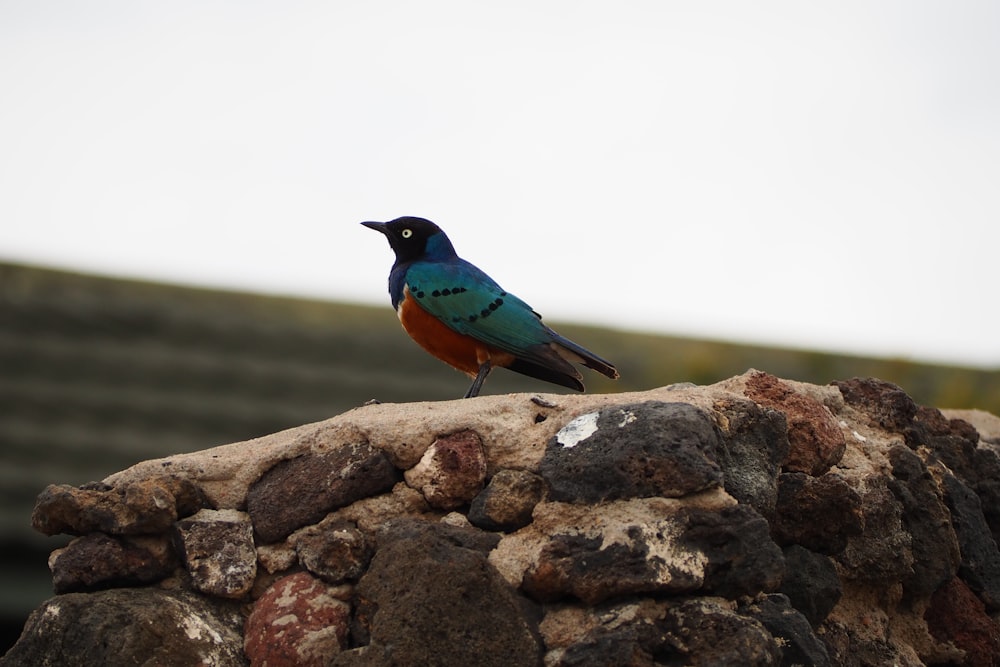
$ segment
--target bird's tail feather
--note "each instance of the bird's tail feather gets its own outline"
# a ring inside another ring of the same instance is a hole
[[[517,358],[507,366],[508,369],[531,377],[579,391],[585,391],[580,374],[570,367],[572,373],[568,373],[521,358]]]
[[[579,363],[612,379],[619,379],[619,373],[614,365],[566,338],[555,333],[554,340],[554,348],[560,356],[570,362]]]

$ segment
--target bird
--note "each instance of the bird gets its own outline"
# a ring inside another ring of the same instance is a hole
[[[543,323],[540,315],[521,299],[506,291],[485,272],[458,256],[451,241],[435,223],[421,217],[403,216],[387,222],[365,221],[360,224],[385,235],[396,257],[387,282],[392,305],[406,333],[430,354],[474,379],[464,398],[477,397],[492,368],[499,367],[578,391],[585,390],[581,374],[573,364],[581,364],[615,380],[620,374],[614,365],[557,333]]]

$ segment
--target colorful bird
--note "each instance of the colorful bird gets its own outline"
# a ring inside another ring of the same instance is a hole
[[[477,397],[487,376],[494,367],[500,367],[579,391],[584,391],[581,373],[571,364],[579,363],[616,380],[619,376],[617,369],[610,363],[555,332],[541,322],[541,316],[522,300],[504,290],[483,271],[458,256],[446,234],[434,223],[419,217],[401,217],[388,222],[364,222],[360,224],[385,234],[396,256],[388,280],[391,301],[406,332],[429,353],[474,379],[465,397]]]

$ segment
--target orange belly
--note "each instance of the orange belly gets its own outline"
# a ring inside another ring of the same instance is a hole
[[[404,329],[413,339],[430,354],[474,378],[481,364],[489,359],[493,366],[506,366],[515,360],[513,355],[481,342],[469,336],[456,332],[421,307],[410,294],[408,288],[404,288],[404,297],[399,306],[397,313]]]

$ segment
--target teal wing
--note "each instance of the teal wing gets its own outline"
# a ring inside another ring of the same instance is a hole
[[[550,360],[550,353],[537,349],[553,341],[552,334],[528,304],[504,290],[484,272],[464,260],[446,262],[418,262],[411,265],[406,272],[405,280],[410,292],[419,305],[452,329],[520,357],[531,359],[540,363]]]

